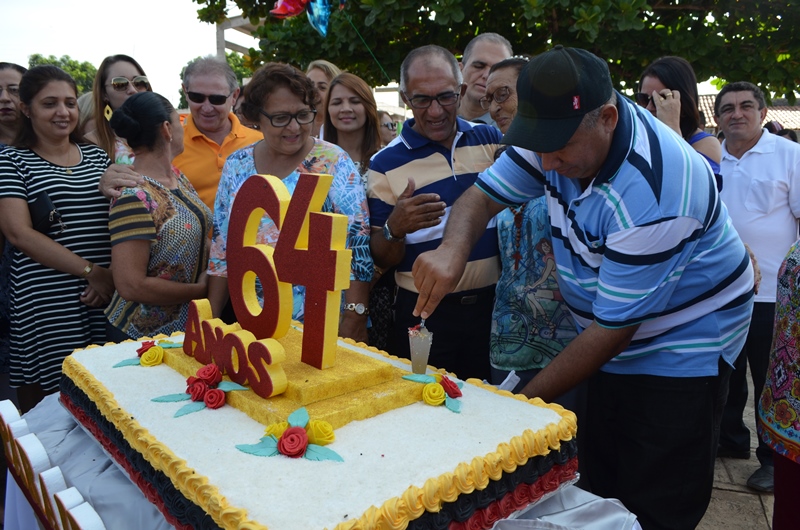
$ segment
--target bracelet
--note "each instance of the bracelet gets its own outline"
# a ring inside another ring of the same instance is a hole
[[[80,278],[85,279],[92,272],[94,265],[92,262],[88,262],[88,263],[85,267],[82,272],[79,276]]]

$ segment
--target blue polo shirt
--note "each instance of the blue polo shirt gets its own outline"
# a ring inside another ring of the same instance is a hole
[[[546,194],[561,292],[579,327],[585,328],[593,321],[609,329],[641,324],[629,347],[601,369],[613,373],[688,377],[717,375],[720,355],[731,365],[745,342],[753,300],[753,272],[749,257],[718,195],[713,174],[700,155],[671,130],[618,94],[619,119],[608,155],[599,173],[584,192],[576,181],[543,169],[540,155],[518,148],[509,148],[493,166],[479,176],[476,185],[496,201],[515,206],[532,198]]]
[[[382,227],[391,213],[399,196],[406,188],[409,177],[413,177],[416,185],[414,195],[436,192],[447,205],[443,222],[436,226],[407,234],[404,257],[397,267],[395,276],[398,286],[416,293],[411,272],[414,261],[423,252],[439,247],[452,204],[475,183],[478,173],[488,168],[494,162],[494,153],[500,146],[501,133],[496,128],[486,125],[474,124],[458,118],[456,135],[451,150],[413,131],[414,119],[406,121],[399,136],[372,158],[368,175],[368,200],[371,227]],[[456,292],[495,285],[499,277],[500,265],[496,221],[492,219],[483,235],[471,253],[465,272],[456,288]]]

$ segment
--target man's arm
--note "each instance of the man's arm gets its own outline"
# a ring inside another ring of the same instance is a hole
[[[604,364],[626,349],[639,327],[635,325],[616,329],[605,328],[594,322],[563,349],[547,366],[524,387],[521,393],[530,398],[537,397],[549,402],[570,390],[599,370]]]
[[[442,242],[437,249],[421,254],[416,260],[412,269],[415,285],[419,293],[418,301],[413,312],[414,316],[428,317],[435,309],[443,298],[454,290],[464,272],[471,250],[483,234],[490,219],[506,207],[495,201],[475,186],[472,186],[458,198],[452,208],[447,224]]]

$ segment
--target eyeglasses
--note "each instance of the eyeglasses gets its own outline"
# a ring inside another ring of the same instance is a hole
[[[407,100],[412,107],[420,109],[429,108],[434,100],[438,102],[440,106],[444,107],[453,105],[457,102],[460,96],[460,92],[446,92],[433,96],[421,95],[410,97],[404,93]]]
[[[512,93],[509,87],[505,86],[498,88],[494,93],[485,96],[480,99],[480,105],[483,110],[489,110],[491,105],[493,101],[499,104],[504,102],[510,97]]]
[[[652,99],[652,95],[645,93],[639,92],[635,94],[635,99],[637,104],[643,107],[647,107],[650,103]]]
[[[5,90],[10,96],[19,97],[19,87],[15,85],[13,86],[8,86],[6,87],[0,86],[0,95]]]
[[[113,77],[110,84],[115,91],[127,91],[129,83],[132,83],[135,89],[140,92],[150,90],[149,82],[147,76],[137,76],[130,80],[127,77]]]
[[[187,91],[186,94],[189,100],[195,103],[200,104],[204,103],[208,98],[209,104],[219,106],[225,104],[228,99],[233,93],[233,91],[226,95],[214,94],[208,95],[200,93]]]
[[[392,131],[395,131],[397,128],[397,123],[391,122],[387,123],[383,123],[379,126],[384,127]]]
[[[317,111],[314,109],[300,111],[294,114],[283,113],[272,115],[267,114],[263,109],[258,109],[260,113],[269,119],[270,123],[273,127],[279,128],[288,126],[293,118],[300,125],[308,124],[314,121]]]

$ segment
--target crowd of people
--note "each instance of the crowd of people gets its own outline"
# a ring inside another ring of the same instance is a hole
[[[494,33],[479,34],[465,48],[460,62],[448,49],[432,44],[409,51],[399,71],[400,97],[414,115],[400,126],[378,106],[366,81],[324,60],[314,61],[303,71],[289,64],[265,63],[243,87],[226,61],[211,57],[194,60],[184,71],[182,85],[190,109],[184,123],[168,100],[154,92],[142,66],[126,54],[107,57],[99,67],[90,96],[78,94],[73,78],[54,66],[23,67],[0,62],[0,365],[23,413],[58,387],[62,361],[74,348],[182,330],[189,301],[208,297],[215,317],[235,321],[227,281],[227,238],[232,205],[244,181],[255,173],[275,175],[292,193],[302,172],[334,176],[322,210],[347,216],[347,248],[352,250],[349,288],[342,293],[339,335],[409,358],[408,329],[424,322],[435,337],[429,364],[497,385],[516,375],[516,392],[558,403],[578,413],[582,486],[601,496],[620,499],[647,530],[695,528],[709,505],[716,457],[750,458],[749,432],[743,423],[748,362],[756,391],[759,469],[746,483],[756,491],[775,491],[775,529],[793,525],[791,500],[800,492],[800,355],[797,350],[798,219],[800,215],[800,145],[763,129],[767,105],[760,88],[744,81],[727,84],[717,96],[714,111],[725,141],[706,133],[692,64],[680,57],[659,57],[643,70],[632,100],[614,89],[606,61],[585,50],[558,46],[536,56],[515,55],[508,40]],[[257,243],[275,245],[280,225],[264,214],[257,231]],[[304,286],[293,285],[292,319],[304,319]]]

